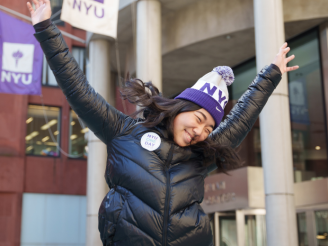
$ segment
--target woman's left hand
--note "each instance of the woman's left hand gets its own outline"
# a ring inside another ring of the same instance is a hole
[[[299,66],[297,66],[287,67],[287,63],[294,59],[296,55],[292,55],[286,58],[286,54],[290,51],[290,47],[287,47],[287,42],[285,42],[281,47],[279,50],[272,63],[279,67],[280,70],[282,74],[286,73],[287,72],[293,71],[299,68]]]

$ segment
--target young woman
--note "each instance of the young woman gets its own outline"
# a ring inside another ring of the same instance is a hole
[[[233,149],[240,144],[253,125],[268,99],[278,84],[283,73],[297,69],[297,66],[289,68],[285,65],[295,57],[284,58],[289,50],[286,43],[281,47],[271,65],[264,68],[258,75],[224,121],[220,124],[223,114],[223,109],[228,99],[226,84],[232,83],[233,77],[231,69],[224,67],[218,67],[200,79],[192,88],[188,88],[175,99],[166,99],[160,96],[158,90],[149,83],[145,84],[138,80],[129,80],[126,87],[122,92],[123,98],[142,107],[143,118],[133,118],[123,114],[107,103],[90,85],[69,51],[60,32],[50,20],[51,12],[49,0],[33,0],[36,10],[27,2],[36,32],[35,36],[40,43],[49,64],[58,82],[72,108],[85,123],[107,146],[108,157],[105,177],[110,190],[100,206],[99,215],[99,230],[103,245],[124,246],[212,246],[212,234],[208,218],[200,206],[204,195],[204,179],[210,171],[218,168],[222,171],[229,170],[238,163],[238,158]]]

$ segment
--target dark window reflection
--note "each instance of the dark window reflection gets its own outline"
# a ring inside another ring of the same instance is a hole
[[[323,95],[322,88],[321,69],[319,48],[318,35],[317,31],[316,30],[289,43],[292,50],[292,54],[296,56],[295,60],[289,63],[289,67],[297,64],[301,67],[298,70],[288,73],[289,89],[290,109],[292,133],[293,157],[295,182],[299,182],[328,176],[326,132]]]
[[[304,213],[298,213],[297,216],[297,224],[298,230],[299,246],[306,246],[310,245],[308,243],[307,226],[306,219],[306,214]]]
[[[319,49],[318,34],[316,30],[289,42],[292,52],[296,57],[293,61],[289,63],[289,67],[297,64],[301,67],[298,70],[288,73],[290,112],[292,132],[292,143],[294,174],[295,182],[299,182],[308,180],[312,180],[328,176],[326,130],[321,73],[320,53]],[[233,69],[236,77],[235,81],[231,87],[231,99],[227,106],[231,103],[231,108],[247,89],[251,82],[256,77],[256,61],[253,59]],[[258,120],[252,129],[241,145],[239,153],[246,165],[255,166],[261,166],[261,145],[259,129],[260,125]]]
[[[52,21],[57,25],[64,26],[64,22],[60,20],[60,12],[59,12],[62,8],[63,0],[51,0],[50,3],[51,3],[52,15]]]
[[[59,143],[60,131],[60,108],[56,107],[52,107],[33,105],[29,105],[26,123],[27,128],[25,140],[26,142],[26,154],[30,155],[51,156],[59,156],[59,149],[56,144]]]
[[[317,234],[317,245],[320,246],[328,246],[328,210],[324,210],[320,211],[315,211],[316,228]]]
[[[84,126],[83,122],[79,120],[77,115],[76,114],[73,110],[71,110],[70,115],[70,126],[69,149],[69,153],[71,157],[82,158],[87,158],[87,137],[89,132],[88,128]]]

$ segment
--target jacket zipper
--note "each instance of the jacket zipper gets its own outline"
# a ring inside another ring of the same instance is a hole
[[[163,236],[163,246],[166,246],[167,240],[166,241],[168,227],[167,229],[167,227],[169,216],[168,217],[169,203],[168,205],[170,194],[170,178],[169,171],[170,163],[172,159],[173,155],[173,152],[174,144],[172,144],[169,151],[169,155],[165,165],[166,175],[166,194],[164,210],[164,217]]]

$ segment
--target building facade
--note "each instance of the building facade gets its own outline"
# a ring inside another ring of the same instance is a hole
[[[300,69],[290,73],[283,79],[284,86],[273,97],[283,109],[264,113],[238,148],[244,167],[231,172],[231,176],[213,173],[205,180],[205,193],[203,207],[211,219],[215,245],[246,246],[282,245],[319,246],[328,245],[328,172],[327,149],[328,85],[328,3],[324,0],[303,1],[283,0],[181,0],[177,1],[161,0],[120,0],[118,23],[118,39],[114,40],[78,29],[60,21],[58,12],[61,8],[62,0],[52,1],[53,20],[60,29],[85,41],[85,44],[72,38],[64,37],[71,51],[92,84],[108,101],[126,114],[133,112],[135,108],[119,98],[119,89],[127,72],[132,76],[147,81],[151,80],[167,97],[172,97],[193,84],[202,76],[218,65],[232,66],[236,78],[229,90],[230,99],[225,110],[227,114],[248,87],[263,64],[270,64],[265,55],[274,58],[277,44],[270,42],[286,40],[297,58],[289,65],[299,65]],[[70,108],[45,61],[42,82],[42,96],[0,95],[0,229],[0,245],[101,245],[97,225],[97,210],[107,190],[103,177],[106,154],[105,148],[84,125]],[[22,0],[5,1],[0,4],[25,15],[30,14]],[[280,199],[291,201],[272,206]],[[268,156],[267,149],[272,149],[273,156]],[[274,230],[277,239],[271,237]],[[285,218],[278,217],[285,212]]]

